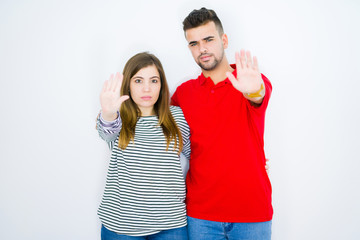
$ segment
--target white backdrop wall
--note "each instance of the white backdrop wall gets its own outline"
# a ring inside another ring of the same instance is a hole
[[[261,71],[273,82],[273,94],[267,112],[265,136],[265,150],[271,166],[270,176],[273,186],[273,203],[275,212],[273,222],[273,240],[304,239],[360,239],[359,224],[360,206],[359,145],[359,82],[360,2],[356,0],[329,1],[313,0],[291,1],[282,0],[162,1],[69,0],[49,1],[0,0],[0,107],[1,111],[0,142],[0,239],[13,240],[27,239],[46,240],[100,240],[100,224],[96,212],[103,191],[109,155],[109,151],[94,129],[96,116],[100,108],[99,95],[102,83],[114,72],[121,71],[128,58],[140,51],[151,51],[162,60],[172,93],[181,82],[198,75],[200,71],[187,48],[182,29],[182,20],[192,10],[204,6],[216,10],[229,37],[228,59],[233,63],[234,53],[242,48],[251,50],[259,58]]]

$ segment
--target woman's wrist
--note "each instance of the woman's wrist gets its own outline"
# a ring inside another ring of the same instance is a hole
[[[108,122],[110,122],[116,120],[118,117],[118,112],[112,113],[114,112],[108,113],[110,112],[104,112],[102,111],[100,116],[101,116],[102,119]]]

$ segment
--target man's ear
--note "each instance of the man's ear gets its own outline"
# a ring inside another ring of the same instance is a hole
[[[224,33],[221,38],[222,40],[224,49],[226,49],[228,46],[228,38],[226,34]]]

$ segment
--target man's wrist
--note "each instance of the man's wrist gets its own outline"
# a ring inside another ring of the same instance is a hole
[[[264,97],[265,93],[265,88],[263,83],[262,83],[260,88],[257,92],[251,93],[245,93],[245,95],[249,98],[260,98]]]

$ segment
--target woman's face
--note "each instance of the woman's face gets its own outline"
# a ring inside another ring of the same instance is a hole
[[[146,116],[155,115],[154,106],[158,99],[160,92],[161,86],[161,82],[159,73],[155,65],[152,65],[141,69],[131,78],[130,83],[130,95],[133,100],[137,105],[141,111],[141,116]]]

